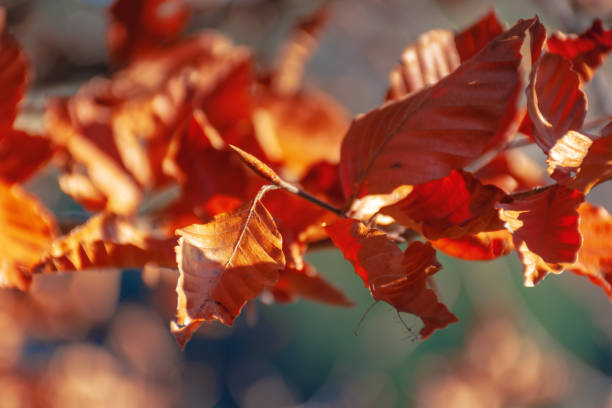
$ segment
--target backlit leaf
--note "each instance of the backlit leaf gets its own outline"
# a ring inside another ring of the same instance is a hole
[[[545,277],[548,272],[560,273],[563,269],[562,263],[574,263],[582,241],[578,227],[579,223],[578,206],[584,201],[584,196],[580,191],[560,185],[555,185],[507,203],[499,203],[500,216],[506,223],[506,227],[513,235],[514,246],[518,253],[524,265],[525,284],[531,287]]]
[[[369,194],[386,194],[402,184],[411,185],[424,183],[447,176],[451,170],[464,167],[489,149],[506,141],[515,125],[516,107],[520,81],[518,69],[521,59],[520,51],[525,35],[525,31],[535,23],[535,19],[519,21],[515,26],[491,42],[480,52],[435,85],[397,101],[389,102],[377,109],[355,118],[343,142],[341,156],[341,178],[345,195],[349,197],[359,197]]]
[[[265,190],[261,190],[257,197],[246,205],[230,213],[220,214],[207,224],[194,225],[178,230],[179,244],[176,249],[180,275],[177,287],[178,298],[177,319],[173,324],[172,331],[182,348],[197,328],[203,323],[218,320],[227,325],[231,325],[247,301],[259,295],[265,287],[274,285],[278,278],[278,273],[284,268],[285,260],[282,250],[282,239],[271,216],[261,203],[261,196]]]
[[[355,271],[362,279],[376,301],[383,300],[402,312],[414,314],[423,321],[424,326],[420,332],[421,338],[427,338],[434,330],[443,328],[458,320],[443,304],[438,302],[436,293],[427,286],[427,280],[442,267],[436,259],[435,250],[428,244],[414,242],[408,246],[404,254],[383,232],[373,229],[369,229],[360,222],[353,219],[341,219],[326,228],[333,242],[342,252],[345,258],[353,264]]]
[[[498,230],[500,231],[481,232],[474,235],[465,235],[459,238],[443,238],[429,242],[432,246],[450,256],[466,260],[481,261],[492,260],[510,253],[513,248],[512,240],[512,236],[507,230]]]

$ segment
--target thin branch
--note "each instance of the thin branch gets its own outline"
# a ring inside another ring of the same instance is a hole
[[[346,217],[342,210],[318,198],[296,186],[282,179],[277,173],[259,159],[252,155],[235,146],[231,145],[229,146],[238,154],[242,161],[258,175],[273,184],[312,203],[333,213],[341,217]]]

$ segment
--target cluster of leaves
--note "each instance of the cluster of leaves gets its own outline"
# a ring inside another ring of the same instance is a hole
[[[386,103],[349,123],[344,109],[323,91],[302,87],[302,74],[328,12],[323,8],[295,26],[272,68],[255,68],[250,51],[213,32],[183,36],[191,12],[183,2],[168,0],[115,1],[110,10],[109,48],[112,61],[118,68],[110,78],[96,78],[82,86],[74,96],[50,100],[45,114],[45,132],[37,136],[13,128],[29,75],[27,59],[0,16],[0,216],[3,227],[0,233],[0,283],[26,290],[34,274],[100,268],[143,267],[150,264],[179,270],[177,317],[171,328],[182,347],[203,322],[218,320],[230,326],[247,302],[265,293],[280,303],[301,297],[343,307],[352,302],[320,276],[302,257],[309,246],[333,242],[351,263],[376,301],[382,300],[423,320],[422,338],[458,320],[438,298],[432,276],[441,269],[435,250],[468,260],[490,260],[516,251],[524,265],[525,284],[534,285],[548,274],[569,270],[588,277],[612,298],[611,252],[606,242],[612,228],[612,216],[584,200],[592,188],[612,176],[612,124],[593,135],[584,124],[587,102],[582,88],[612,48],[612,34],[597,21],[581,35],[548,34],[537,18],[521,20],[508,29],[492,11],[459,34],[444,29],[427,32],[405,50],[398,64],[392,69]],[[59,188],[96,215],[62,237],[56,218],[19,186],[50,160],[60,168]],[[523,153],[511,148],[519,131],[546,153],[552,185]],[[530,62],[523,62],[521,50],[528,35]],[[527,95],[525,108],[519,101],[523,89]],[[523,80],[525,68],[529,73],[527,86]],[[397,244],[407,242],[404,252]]]

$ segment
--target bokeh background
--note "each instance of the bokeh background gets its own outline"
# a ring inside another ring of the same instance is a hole
[[[378,303],[358,325],[373,299],[338,251],[320,250],[306,256],[318,270],[356,302],[354,308],[333,308],[305,301],[287,305],[252,302],[232,328],[210,325],[202,328],[181,353],[167,326],[176,306],[174,290],[176,275],[167,271],[91,271],[70,275],[37,277],[29,295],[6,290],[0,292],[0,407],[408,407],[612,407],[612,306],[602,291],[584,279],[568,273],[547,278],[535,288],[523,288],[520,264],[514,255],[488,263],[464,262],[439,255],[444,268],[436,277],[443,300],[461,320],[423,342],[414,340],[414,333],[402,325],[392,307]],[[389,71],[405,47],[422,32],[434,28],[458,29],[471,23],[493,6],[506,22],[538,14],[550,30],[583,31],[595,16],[602,18],[609,28],[612,23],[612,2],[604,0],[522,0],[506,1],[462,0],[339,0],[331,2],[332,17],[322,33],[318,50],[308,66],[305,82],[333,94],[353,115],[371,109],[383,100]],[[71,94],[91,76],[109,74],[105,41],[109,0],[0,0],[7,9],[10,29],[27,50],[37,79],[22,107],[17,127],[40,129],[45,101],[50,97]],[[252,47],[259,63],[268,64],[297,18],[315,10],[323,2],[292,0],[189,0],[195,13],[188,30],[218,29],[238,43]],[[55,170],[51,166],[26,186],[61,218],[82,218],[88,215],[58,189]],[[612,63],[606,63],[587,89],[591,119],[612,113]],[[612,189],[600,186],[590,197],[590,201],[612,208]],[[408,327],[418,328],[418,319],[406,317]],[[543,163],[544,157],[533,149],[532,156]]]

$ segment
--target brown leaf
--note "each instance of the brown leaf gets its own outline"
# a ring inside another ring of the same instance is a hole
[[[182,0],[116,0],[110,7],[109,12],[111,18],[107,37],[110,59],[116,64],[125,63],[137,58],[152,54],[159,51],[167,44],[177,40],[183,32],[189,19],[190,12],[187,2]]]
[[[427,183],[414,186],[410,194],[399,202],[381,209],[381,213],[391,216],[400,224],[420,232],[428,239],[435,240],[442,238],[459,238],[464,235],[496,230],[504,228],[498,217],[495,204],[505,196],[504,192],[495,186],[483,185],[469,173],[463,171],[453,170],[447,177]]]
[[[435,292],[427,286],[427,280],[442,267],[436,259],[435,250],[428,244],[414,242],[408,246],[404,254],[383,232],[373,229],[369,229],[355,219],[341,219],[326,227],[326,229],[335,245],[341,250],[345,258],[353,264],[355,271],[362,279],[376,301],[383,300],[402,312],[415,314],[423,321],[424,326],[420,332],[422,339],[427,338],[435,330],[457,321],[456,317],[442,304],[438,302]]]
[[[584,200],[584,196],[580,191],[560,185],[555,185],[550,187],[507,203],[500,203],[500,218],[506,222],[506,227],[513,235],[514,246],[518,253],[524,266],[525,286],[533,286],[546,276],[549,272],[560,273],[563,269],[562,263],[573,263],[576,259],[582,240],[578,227],[579,223],[578,207]]]
[[[54,152],[54,148],[48,139],[35,135],[31,135],[25,132],[17,130],[13,130],[3,135],[0,134],[0,179],[6,183],[10,184],[23,182],[30,178],[34,173],[45,165],[51,158]]]
[[[525,190],[544,185],[546,181],[544,174],[539,165],[529,158],[526,154],[521,151],[516,149],[512,149],[503,152],[494,157],[491,161],[474,173],[474,176],[480,180],[483,184],[491,184],[496,186],[508,193],[521,190]]]
[[[177,318],[171,329],[182,348],[200,325],[216,319],[227,325],[231,325],[247,301],[256,297],[267,287],[276,283],[279,271],[284,268],[285,260],[282,250],[282,239],[271,216],[261,203],[261,197],[265,191],[263,188],[255,199],[234,212],[217,215],[209,224],[193,225],[176,231],[181,237],[176,249],[180,275],[177,287],[178,299]]]
[[[590,192],[592,188],[612,177],[612,135],[608,135],[597,139],[588,146],[588,150],[583,158],[576,175],[568,184],[570,187],[578,189],[586,195]],[[579,151],[579,156],[583,155],[585,151]]]
[[[387,194],[400,185],[412,185],[424,183],[447,176],[451,170],[464,167],[486,151],[506,141],[516,125],[517,109],[516,104],[520,80],[518,71],[521,58],[519,51],[525,36],[525,31],[535,23],[536,19],[519,21],[515,26],[491,42],[480,52],[434,86],[397,101],[390,102],[373,111],[357,117],[353,122],[343,142],[341,156],[341,178],[345,195],[349,197],[359,197],[369,194]]]
[[[69,234],[54,241],[50,249],[33,268],[34,272],[77,271],[92,268],[126,268],[130,267],[141,268],[148,263],[154,263],[161,266],[174,268],[176,264],[173,248],[176,243],[176,239],[164,237],[154,233],[142,220],[132,219],[114,214],[102,213],[91,218],[85,223],[71,231]]]
[[[0,183],[0,241],[0,287],[14,287],[24,290],[29,287],[31,280],[30,268],[37,263],[40,258],[49,248],[52,241],[59,232],[54,218],[38,200],[26,193],[17,186],[10,186]]]

